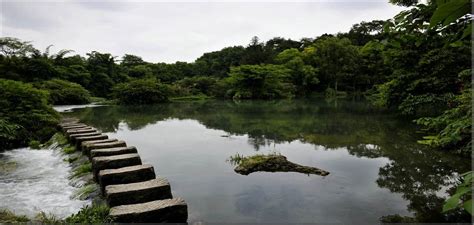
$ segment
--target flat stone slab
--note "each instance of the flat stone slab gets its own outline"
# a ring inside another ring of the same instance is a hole
[[[80,125],[84,125],[84,123],[80,123],[79,121],[70,121],[72,122],[68,122],[60,123],[59,126],[64,127],[71,126]]]
[[[94,173],[95,177],[97,175],[100,170],[109,169],[114,169],[131,166],[140,165],[142,164],[141,159],[139,155],[135,153],[131,153],[133,154],[124,154],[120,155],[108,156],[96,157],[92,158],[92,169]]]
[[[62,127],[62,129],[66,130],[70,129],[81,128],[88,127],[88,125],[80,123],[75,123],[77,124],[72,124],[60,126]]]
[[[89,156],[90,155],[90,151],[94,149],[102,149],[120,147],[126,147],[126,143],[123,141],[116,141],[114,142],[96,143],[85,145],[82,146],[83,152],[87,155]]]
[[[148,164],[140,165],[119,168],[117,169],[107,169],[99,171],[98,176],[98,180],[101,187],[102,194],[105,192],[105,187],[109,185],[134,183],[146,181],[157,178],[156,177],[153,166]]]
[[[109,214],[115,222],[124,223],[132,223],[130,222],[139,223],[186,223],[188,214],[187,211],[187,205],[183,199],[179,198],[174,198],[172,199],[158,200],[144,203],[128,205],[116,206],[111,208]]]
[[[69,132],[71,133],[66,133],[67,138],[68,137],[72,135],[82,134],[93,133],[100,133],[95,129],[86,129],[82,130],[76,130]]]
[[[94,149],[90,151],[90,154],[91,158],[95,157],[104,156],[108,156],[124,154],[137,153],[137,151],[136,147],[132,146],[128,147],[118,147],[112,148],[98,149]]]
[[[73,141],[75,140],[75,138],[79,137],[83,137],[92,136],[101,135],[101,133],[96,131],[97,132],[93,132],[79,133],[69,135],[69,139]]]
[[[69,123],[65,124],[59,124],[59,126],[63,129],[70,129],[72,127],[83,126],[87,126],[86,124],[80,123]]]
[[[76,145],[76,146],[79,150],[81,146],[81,143],[85,141],[102,140],[108,139],[108,137],[109,136],[101,134],[103,135],[90,136],[86,137],[77,137],[74,141]]]
[[[70,129],[65,131],[66,135],[70,135],[78,133],[79,133],[96,132],[97,130],[95,128],[91,127],[87,127],[83,128],[75,129]]]
[[[170,199],[172,198],[171,188],[169,182],[164,178],[157,178],[152,180],[141,182],[127,184],[111,185],[105,187],[105,195],[108,203],[110,207],[121,205],[125,205],[141,203],[157,200]]]
[[[84,154],[88,155],[89,153],[90,152],[86,152],[88,144],[89,145],[101,143],[105,143],[116,142],[119,140],[115,139],[102,139],[104,140],[87,141],[82,142],[81,145],[81,149],[83,153]]]

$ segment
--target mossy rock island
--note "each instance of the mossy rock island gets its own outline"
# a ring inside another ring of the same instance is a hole
[[[273,154],[274,155],[259,155],[244,157],[239,156],[231,157],[231,162],[237,164],[237,167],[233,170],[236,172],[243,175],[247,175],[254,172],[295,172],[307,174],[313,174],[323,176],[329,175],[329,172],[315,167],[304,166],[288,161],[285,156]]]

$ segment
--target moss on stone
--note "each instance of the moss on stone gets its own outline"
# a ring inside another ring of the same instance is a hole
[[[245,157],[238,155],[231,157],[230,162],[238,166],[233,170],[240,174],[247,175],[254,172],[295,172],[307,174],[313,174],[318,175],[325,176],[329,174],[329,172],[313,167],[304,166],[288,161],[285,156],[274,153],[275,154],[263,155],[257,155]]]

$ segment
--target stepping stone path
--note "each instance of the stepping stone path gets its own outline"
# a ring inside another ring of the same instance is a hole
[[[123,223],[186,223],[188,215],[186,202],[180,198],[173,198],[169,182],[164,178],[160,177],[156,177],[153,166],[142,163],[140,156],[138,155],[136,147],[131,146],[127,147],[126,142],[115,139],[111,139],[95,128],[79,122],[79,120],[71,118],[66,118],[59,125],[66,135],[71,143],[75,145],[77,150],[88,156],[92,163],[92,167],[95,180],[99,183],[102,194],[111,208],[109,215],[113,218],[114,222]]]

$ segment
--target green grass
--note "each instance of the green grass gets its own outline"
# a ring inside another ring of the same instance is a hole
[[[76,152],[76,148],[73,146],[65,146],[62,151],[66,154],[72,154]]]
[[[84,175],[92,172],[92,166],[90,162],[88,163],[84,163],[86,164],[81,165],[73,170],[73,173],[70,179],[80,177]]]
[[[22,215],[17,215],[10,211],[5,209],[0,209],[0,223],[25,223],[30,221],[26,216]]]
[[[50,146],[55,143],[58,143],[58,145],[63,146],[68,144],[68,141],[65,135],[59,132],[56,133],[43,145],[47,147]]]
[[[73,194],[73,198],[81,200],[83,200],[87,199],[90,195],[98,190],[98,186],[95,184],[89,184],[82,187]]]
[[[44,212],[40,212],[35,216],[34,220],[35,224],[36,222],[42,224],[64,224],[64,221],[63,221],[55,216],[51,214],[47,214]]]
[[[86,206],[82,208],[79,212],[70,216],[65,219],[66,223],[71,224],[98,224],[109,223],[113,222],[109,215],[109,207],[105,204],[94,204],[91,206]]]
[[[231,163],[233,165],[239,165],[244,167],[252,165],[264,163],[265,162],[271,158],[271,156],[275,156],[280,155],[282,154],[276,152],[272,152],[272,153],[266,155],[262,154],[259,154],[251,156],[244,157],[244,156],[237,153],[236,155],[230,157],[227,161]]]
[[[80,158],[77,156],[71,156],[73,157],[69,157],[63,160],[66,162],[71,163],[72,163],[78,160]]]

